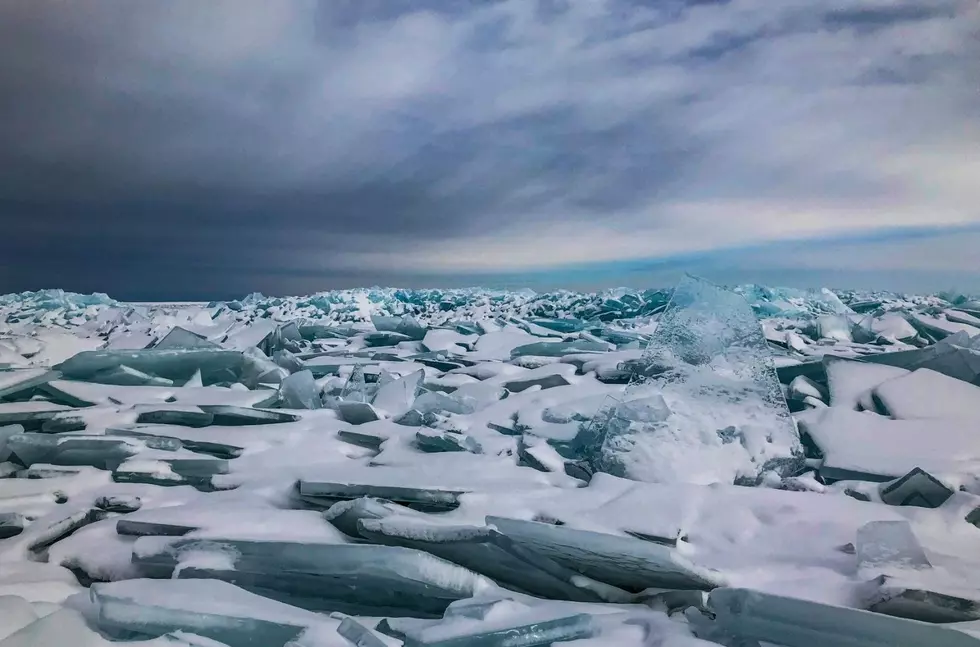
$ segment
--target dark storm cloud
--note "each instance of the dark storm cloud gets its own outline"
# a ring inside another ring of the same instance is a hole
[[[447,250],[487,236],[532,236],[521,232],[599,227],[618,235],[642,221],[649,231],[676,223],[670,205],[705,199],[848,199],[884,193],[902,180],[841,166],[842,148],[874,133],[880,97],[837,116],[820,151],[801,152],[786,129],[830,128],[817,113],[793,109],[819,103],[809,96],[834,97],[826,112],[848,102],[835,94],[843,87],[873,85],[963,87],[970,51],[962,39],[962,2],[845,3],[829,13],[808,2],[771,3],[758,0],[724,2],[345,0],[279,2],[244,0],[95,1],[84,3],[12,0],[0,4],[0,291],[55,286],[141,298],[265,291],[304,291],[369,282],[394,283],[425,271]],[[899,125],[912,123],[923,140],[930,142],[964,115],[960,95],[933,93],[930,105],[909,107]],[[893,28],[920,28],[949,42],[935,51],[895,51]],[[875,33],[865,44],[827,34],[825,27]],[[868,63],[840,65],[862,50]],[[543,245],[555,262],[572,260]]]

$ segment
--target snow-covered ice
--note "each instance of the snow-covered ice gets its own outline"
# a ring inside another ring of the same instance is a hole
[[[0,297],[0,647],[127,644],[151,647],[364,647],[593,645],[694,647],[712,645],[980,645],[980,320],[967,297],[716,286],[691,276],[673,290],[610,290],[595,294],[478,290],[350,290],[281,299],[255,294],[231,303],[131,304],[55,290]]]

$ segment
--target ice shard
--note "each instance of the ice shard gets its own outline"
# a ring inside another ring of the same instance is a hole
[[[319,409],[323,407],[320,395],[320,390],[315,383],[312,372],[308,370],[302,370],[286,377],[280,385],[280,400],[283,407],[289,409]]]
[[[397,417],[402,415],[410,409],[421,389],[422,382],[426,373],[421,369],[403,377],[396,378],[384,372],[379,379],[379,387],[373,397],[372,404],[375,409],[386,414],[390,417]]]
[[[478,617],[464,613],[453,615],[451,607],[441,621],[417,621],[393,619],[383,622],[379,628],[394,636],[404,640],[404,647],[541,647],[589,638],[599,634],[600,628],[593,615],[559,607],[540,609],[511,600],[496,600]]]
[[[394,317],[388,317],[374,315],[370,318],[376,330],[380,332],[388,332],[403,335],[409,340],[416,341],[422,341],[425,337],[427,329],[423,326],[414,318],[410,316]]]
[[[894,481],[882,484],[879,489],[879,494],[883,502],[889,505],[900,506],[910,506],[928,508],[938,508],[955,494],[951,489],[927,472],[919,468],[915,468],[903,477]]]
[[[323,616],[254,594],[228,583],[216,580],[159,580],[137,579],[128,581],[94,584],[90,590],[90,598],[96,612],[96,623],[100,630],[119,640],[136,640],[160,636],[175,631],[185,631],[226,643],[233,647],[281,647],[311,627],[336,624]]]
[[[724,583],[721,575],[713,570],[698,566],[686,559],[673,547],[633,538],[581,530],[546,523],[487,516],[486,523],[522,547],[526,548],[593,579],[636,592],[653,587],[683,589],[711,589]]]
[[[248,407],[228,405],[199,405],[201,410],[213,416],[212,424],[222,426],[247,426],[256,425],[279,424],[294,422],[300,419],[297,415],[281,411],[260,409]]]
[[[425,452],[454,452],[463,451],[477,454],[482,453],[482,447],[478,441],[467,435],[456,432],[425,429],[417,432],[415,444],[419,449]]]
[[[357,535],[374,543],[421,550],[487,576],[504,586],[539,597],[589,602],[618,601],[629,597],[623,592],[614,600],[604,598],[591,588],[587,587],[579,573],[521,545],[491,527],[459,526],[432,523],[421,516],[404,515],[390,515],[381,519],[362,519],[357,522]]]
[[[175,326],[161,339],[152,346],[156,350],[177,349],[215,349],[220,347],[204,337],[179,326]]]
[[[601,430],[600,469],[641,480],[685,480],[684,470],[702,469],[706,462],[715,466],[716,481],[755,482],[765,470],[783,475],[791,475],[803,468],[802,448],[777,377],[765,337],[755,314],[742,296],[689,275],[678,285],[640,362],[633,365],[635,374],[627,389],[626,401],[656,392],[663,396],[672,413],[665,421],[649,423],[626,418],[630,424]],[[655,457],[666,454],[673,456],[673,465],[667,466]]]
[[[527,356],[558,357],[566,355],[588,353],[602,353],[610,350],[607,343],[580,339],[566,342],[557,341],[553,342],[537,342],[516,347],[511,352],[512,358]]]
[[[211,425],[214,419],[214,415],[196,406],[186,405],[172,405],[165,404],[161,405],[137,407],[138,413],[137,424],[160,424],[193,427],[205,427]]]
[[[6,398],[30,391],[39,386],[59,378],[61,374],[59,372],[38,368],[36,369],[24,369],[0,370],[0,399]]]
[[[103,371],[96,374],[90,378],[92,382],[109,385],[130,386],[155,386],[166,387],[173,386],[174,381],[170,379],[157,377],[129,367],[125,365],[120,366]]]
[[[220,349],[182,349],[162,350],[151,349],[147,350],[109,350],[83,351],[66,360],[56,367],[67,379],[86,380],[101,372],[125,365],[142,372],[174,380],[185,380],[200,369],[205,384],[229,381],[236,381],[244,366],[243,354],[237,351]]]
[[[152,537],[140,537],[133,547],[133,562],[144,575],[156,578],[216,579],[230,582],[247,590],[302,608],[318,611],[337,611],[359,615],[377,615],[438,617],[452,601],[469,597],[482,590],[493,588],[493,583],[480,575],[424,552],[392,546],[328,544],[311,542],[185,538],[162,542]]]
[[[367,483],[346,483],[323,481],[300,480],[297,486],[298,494],[302,497],[331,503],[364,497],[372,497],[392,501],[420,509],[432,511],[452,510],[459,506],[459,497],[464,491],[452,489],[418,488],[382,485],[374,485]]]
[[[834,606],[744,589],[720,588],[712,591],[709,597],[709,607],[715,615],[718,628],[736,638],[792,647],[838,646],[846,647],[980,647],[980,637],[939,625],[898,618],[867,611]]]
[[[8,446],[19,462],[28,467],[37,463],[70,466],[89,466],[110,470],[114,469],[125,460],[146,448],[147,444],[134,438],[114,437],[102,435],[87,436],[75,435],[62,436],[40,433],[22,433],[11,436],[8,440]],[[161,442],[155,445],[161,449],[171,449],[171,446]]]

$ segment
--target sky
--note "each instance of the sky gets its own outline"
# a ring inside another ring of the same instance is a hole
[[[136,300],[229,298],[255,291],[281,295],[360,286],[570,288],[661,287],[688,270],[720,282],[919,291],[980,289],[980,4],[975,0],[218,0],[89,1],[4,0],[0,10],[0,293],[54,287]]]

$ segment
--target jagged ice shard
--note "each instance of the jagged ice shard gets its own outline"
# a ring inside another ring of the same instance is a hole
[[[743,296],[689,275],[676,288],[641,359],[629,365],[633,375],[622,400],[596,420],[595,441],[599,447],[594,460],[598,469],[638,480],[661,482],[677,481],[755,483],[769,469],[782,476],[798,473],[803,465],[801,445],[775,371],[769,347],[757,318]],[[650,407],[632,404],[635,400],[647,401],[658,394],[666,403],[656,409],[670,415],[650,415]]]

